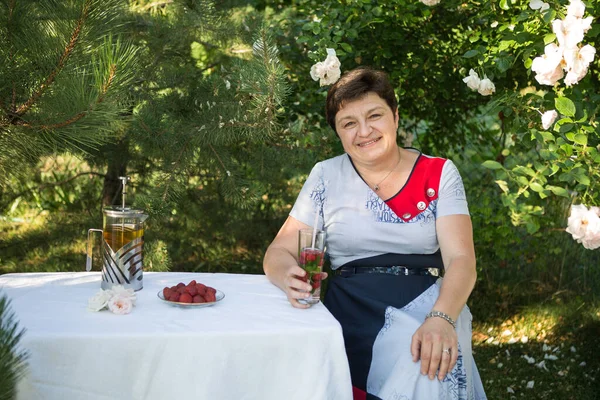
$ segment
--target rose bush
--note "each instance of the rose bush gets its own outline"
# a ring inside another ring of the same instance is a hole
[[[598,102],[596,40],[599,30],[591,20],[600,13],[600,2],[593,0],[584,4],[581,0],[544,2],[537,0],[464,1],[444,0],[432,7],[415,0],[392,0],[385,2],[348,1],[343,4],[332,1],[315,2],[299,0],[295,8],[285,9],[277,26],[283,56],[289,66],[295,94],[289,107],[295,120],[290,131],[300,143],[312,138],[327,155],[327,149],[341,150],[321,115],[325,92],[304,78],[312,64],[323,59],[325,49],[334,49],[340,60],[342,72],[360,65],[369,65],[387,70],[398,89],[400,124],[400,141],[410,142],[425,152],[443,155],[459,154],[467,142],[479,147],[478,152],[489,156],[481,164],[493,177],[511,222],[535,235],[542,225],[549,226],[547,211],[572,204],[600,205],[597,183],[600,173],[599,135],[596,119]],[[565,229],[567,213],[557,222]]]

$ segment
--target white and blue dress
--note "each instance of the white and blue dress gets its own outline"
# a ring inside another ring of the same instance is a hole
[[[332,276],[323,303],[341,323],[349,362],[355,399],[410,400],[453,399],[482,399],[486,398],[472,355],[471,346],[471,315],[466,305],[457,321],[459,353],[457,364],[442,382],[420,375],[420,363],[413,363],[410,351],[411,337],[421,324],[437,299],[442,278],[434,275],[407,275],[394,273],[399,268],[437,269],[444,270],[436,233],[436,218],[456,214],[469,214],[465,191],[459,172],[450,160],[424,155],[420,153],[406,183],[394,197],[383,201],[364,181],[354,166],[350,157],[346,154],[317,163],[307,179],[289,215],[308,225],[314,224],[315,211],[319,213],[319,223],[326,232],[326,250],[333,270],[368,267],[389,273],[362,273]]]

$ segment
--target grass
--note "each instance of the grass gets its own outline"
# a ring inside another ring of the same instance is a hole
[[[599,399],[600,369],[600,301],[593,288],[598,286],[600,272],[592,267],[588,272],[576,270],[565,273],[565,283],[558,291],[556,279],[534,279],[517,268],[511,279],[504,266],[496,266],[482,274],[469,303],[474,316],[473,329],[474,355],[489,399],[563,399],[586,400]],[[102,217],[84,213],[42,213],[27,216],[22,220],[0,220],[0,273],[62,271],[83,271],[85,267],[85,250],[88,228],[100,228]],[[146,233],[145,264],[155,270],[261,273],[260,261],[264,244],[259,241],[232,239],[231,226],[219,228],[189,224],[180,219],[157,222]],[[95,259],[96,271],[100,260]],[[532,389],[526,386],[533,381]],[[531,364],[526,358],[535,360]],[[259,236],[267,236],[264,231]]]
[[[534,299],[525,296],[515,297],[508,307],[499,307],[505,304],[503,296],[483,296],[476,288],[470,300],[474,316],[473,339],[474,356],[489,399],[560,399],[587,400],[600,399],[598,388],[600,381],[600,303],[589,294],[564,291],[560,293],[539,292]],[[529,291],[536,292],[536,283],[531,283]]]

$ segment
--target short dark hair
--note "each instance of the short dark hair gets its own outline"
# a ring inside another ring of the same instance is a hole
[[[359,99],[365,96],[370,92],[374,92],[386,102],[392,111],[397,111],[397,101],[394,90],[391,84],[388,74],[383,71],[373,69],[369,67],[360,67],[346,72],[342,76],[336,83],[332,85],[328,91],[326,103],[326,118],[328,123],[337,134],[335,126],[335,117],[338,111],[343,107],[345,103]]]

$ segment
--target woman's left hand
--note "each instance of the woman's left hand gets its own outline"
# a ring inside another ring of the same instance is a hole
[[[441,318],[433,317],[426,319],[413,335],[411,345],[411,352],[414,363],[421,359],[421,366],[420,371],[422,375],[427,375],[433,380],[437,372],[439,380],[443,380],[448,372],[453,369],[458,357],[458,343],[457,334],[453,326]]]

